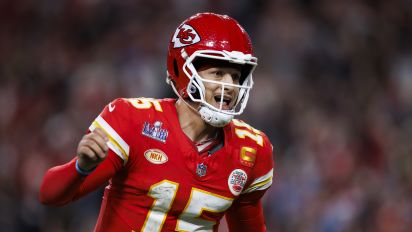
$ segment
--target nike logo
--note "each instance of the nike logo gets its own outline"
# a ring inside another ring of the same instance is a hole
[[[117,106],[113,106],[112,103],[109,103],[109,107],[107,108],[109,108],[109,112],[112,112],[115,108]]]

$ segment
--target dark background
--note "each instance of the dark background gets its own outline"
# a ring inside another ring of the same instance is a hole
[[[170,36],[181,21],[195,13],[209,11],[230,15],[239,21],[249,33],[255,45],[255,54],[260,60],[254,76],[255,83],[247,109],[241,118],[268,134],[275,147],[275,177],[273,185],[265,196],[264,201],[268,231],[285,232],[407,232],[412,225],[412,0],[294,0],[284,1],[152,0],[148,1],[136,0],[111,1],[107,0],[1,0],[0,5],[0,231],[25,231],[64,232],[91,231],[94,226],[100,204],[101,190],[77,202],[62,208],[50,208],[41,205],[38,200],[39,185],[46,170],[52,166],[66,162],[74,156],[77,144],[89,125],[107,103],[116,97],[174,97],[165,81],[167,48]]]

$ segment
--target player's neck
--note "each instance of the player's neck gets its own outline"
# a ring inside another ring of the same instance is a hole
[[[219,129],[208,124],[200,117],[199,113],[189,107],[186,103],[179,99],[176,103],[176,108],[179,120],[180,125],[183,131],[193,142],[198,143],[208,139],[215,136]],[[195,108],[197,107],[192,106]]]

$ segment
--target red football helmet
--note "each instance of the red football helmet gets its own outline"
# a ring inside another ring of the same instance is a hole
[[[199,13],[186,20],[177,28],[170,41],[168,52],[167,66],[168,78],[168,83],[172,85],[178,96],[184,99],[188,97],[195,102],[200,102],[202,106],[206,106],[208,112],[205,116],[199,108],[200,115],[210,124],[217,126],[222,126],[228,123],[234,116],[242,113],[246,105],[250,89],[253,84],[252,73],[257,63],[257,59],[253,55],[251,40],[246,32],[239,24],[236,20],[225,15],[220,15],[212,13]],[[211,59],[241,65],[242,69],[241,74],[241,83],[238,85],[222,83],[222,97],[224,87],[230,85],[239,89],[239,95],[233,110],[222,110],[223,98],[221,100],[221,107],[217,108],[208,103],[204,99],[204,87],[203,82],[209,82],[199,76],[193,62],[200,58]]]

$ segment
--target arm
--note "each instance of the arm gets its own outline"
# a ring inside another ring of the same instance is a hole
[[[261,199],[272,183],[274,166],[273,155],[273,148],[266,135],[262,131],[258,135],[263,137],[263,146],[261,146],[256,155],[256,161],[252,164],[253,170],[251,177],[250,184],[243,189],[241,195],[235,201],[226,214],[226,220],[228,224],[229,231],[239,231],[262,232],[266,231],[265,221]]]
[[[108,158],[103,162],[88,176],[84,176],[77,172],[75,166],[76,158],[69,162],[63,165],[54,167],[48,170],[44,178],[40,189],[40,193],[39,197],[41,202],[46,205],[61,206],[76,200],[100,187],[113,177],[117,171],[122,166],[122,162],[119,157],[109,152]]]
[[[230,231],[239,231],[262,232],[266,231],[262,204],[260,199],[263,195],[265,191],[258,191],[245,196],[241,196],[231,207],[226,214],[226,218],[229,230]]]
[[[48,170],[43,180],[40,191],[40,200],[43,204],[56,206],[66,204],[79,198],[96,189],[105,183],[115,175],[116,171],[122,168],[122,160],[111,151],[109,153],[106,143],[107,139],[102,131],[98,129],[84,136],[80,142],[77,151],[77,157],[71,161],[63,165],[54,167]],[[78,162],[78,166],[76,169],[76,160]]]

